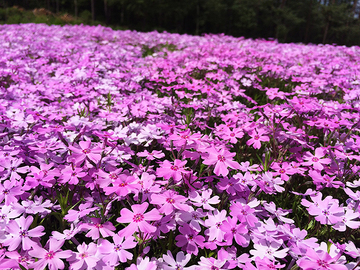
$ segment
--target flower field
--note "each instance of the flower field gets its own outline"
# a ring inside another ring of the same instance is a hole
[[[193,36],[154,32],[114,31],[105,27],[24,25],[0,25],[0,269],[110,269],[147,270],[293,269],[350,270],[360,268],[360,48],[322,45],[280,44],[275,41],[255,40],[218,35]]]

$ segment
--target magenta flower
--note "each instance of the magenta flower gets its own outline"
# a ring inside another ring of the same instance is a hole
[[[91,148],[91,141],[82,141],[80,142],[79,143],[80,149],[70,145],[69,148],[73,153],[72,156],[74,158],[75,164],[80,164],[87,158],[92,161],[96,164],[100,161],[101,157],[102,149],[100,146],[96,146],[93,148]]]
[[[181,247],[185,251],[190,254],[198,255],[198,246],[203,249],[205,239],[202,235],[198,235],[197,231],[190,228],[190,226],[186,223],[178,229],[181,234],[180,234],[175,237],[176,242],[176,246]]]
[[[148,159],[149,160],[154,160],[156,158],[160,158],[165,157],[165,155],[162,151],[158,151],[154,150],[151,152],[147,152],[149,151],[145,150],[142,152],[137,153],[137,156],[142,157],[144,157]]]
[[[187,163],[186,159],[185,161],[180,161],[182,160],[175,159],[174,164],[173,164],[167,160],[165,160],[162,164],[160,168],[157,168],[156,173],[157,177],[164,177],[164,179],[168,180],[172,177],[176,183],[182,179],[182,174],[187,173],[187,172],[183,166]]]
[[[275,242],[269,242],[265,240],[260,240],[258,244],[254,243],[254,249],[253,249],[248,252],[254,256],[254,258],[257,257],[263,258],[266,257],[270,259],[275,260],[275,258],[283,258],[287,256],[288,248],[280,249],[281,247],[282,241],[279,242],[281,243]]]
[[[209,270],[215,270],[213,269],[220,270],[224,270],[231,269],[225,266],[226,262],[226,260],[216,260],[216,259],[212,257],[208,258],[202,257],[201,256],[198,269]],[[224,265],[224,269],[223,267]]]
[[[64,251],[60,249],[64,243],[64,240],[59,241],[55,239],[51,238],[48,240],[49,248],[47,251],[39,246],[35,246],[34,249],[30,250],[29,253],[32,257],[38,258],[39,260],[29,265],[29,267],[35,270],[43,270],[47,265],[50,270],[64,269],[64,263],[61,259],[69,258],[72,254],[72,251],[68,250]]]
[[[67,166],[62,170],[61,171],[61,176],[58,182],[61,183],[65,184],[66,183],[73,184],[75,185],[79,183],[79,179],[80,179],[88,174],[82,170],[84,169],[78,168],[73,168],[73,166]]]
[[[152,194],[151,197],[151,202],[152,204],[161,205],[161,207],[159,210],[160,213],[165,213],[163,214],[168,215],[170,214],[176,209],[180,210],[187,211],[190,209],[188,205],[186,203],[188,199],[186,197],[179,195],[175,192],[171,190],[166,190],[164,193],[160,194]]]
[[[231,246],[233,242],[233,238],[237,244],[241,246],[246,247],[249,245],[250,238],[248,234],[247,235],[248,231],[245,224],[238,224],[238,222],[237,218],[226,217],[228,218],[221,224],[220,228],[225,232],[224,239],[227,243],[227,245]]]
[[[312,198],[315,203],[313,204],[303,199],[301,202],[304,206],[309,207],[308,210],[309,214],[315,216],[315,220],[319,221],[322,224],[326,224],[330,225],[335,224],[342,221],[342,216],[344,215],[344,211],[343,207],[339,207],[339,203],[337,199],[333,199],[331,196],[327,196],[324,200],[321,200],[321,194],[320,197],[312,197]]]
[[[137,265],[133,264],[128,268],[125,269],[128,270],[155,270],[157,269],[157,265],[156,261],[149,261],[151,260],[147,257],[143,258],[139,257],[137,259]]]
[[[324,167],[323,164],[329,164],[331,163],[331,159],[327,158],[323,158],[325,155],[324,150],[321,148],[317,148],[315,151],[315,155],[311,154],[310,152],[306,152],[305,156],[304,157],[305,162],[302,163],[302,165],[308,166],[312,165],[315,169],[322,171]]]
[[[234,144],[237,143],[238,139],[243,137],[244,134],[241,128],[233,128],[233,130],[232,131],[229,127],[225,127],[223,131],[222,132],[221,138],[225,140],[230,140],[230,142]]]
[[[24,193],[21,186],[18,181],[14,180],[7,180],[2,183],[0,183],[0,204],[5,198],[5,205],[9,205],[18,201],[18,197]]]
[[[101,259],[95,256],[95,255],[97,251],[97,245],[94,243],[90,243],[88,246],[86,243],[82,243],[82,244],[77,246],[77,248],[78,252],[73,253],[73,255],[66,260],[70,262],[70,270],[81,270],[88,269],[86,270],[94,269],[97,263],[97,262]]]
[[[113,186],[107,186],[102,189],[104,190],[106,195],[111,195],[109,194],[115,193],[119,196],[122,197],[127,195],[130,193],[134,192],[134,191],[139,185],[135,183],[135,177],[131,175],[121,174],[110,184]]]
[[[303,270],[346,270],[348,269],[345,265],[337,263],[336,263],[339,257],[339,256],[332,257],[326,252],[322,250],[320,250],[316,251],[311,248],[308,248],[306,252],[305,256],[298,260],[297,263]]]
[[[272,169],[276,171],[277,172],[273,172],[274,177],[275,176],[280,175],[281,179],[284,181],[288,181],[290,177],[289,175],[292,175],[296,173],[296,171],[288,162],[278,163],[274,162],[271,166]]]
[[[141,232],[148,233],[152,233],[156,231],[156,227],[148,223],[148,221],[153,221],[160,220],[162,217],[157,209],[153,209],[147,213],[144,212],[147,210],[149,204],[145,201],[144,203],[131,206],[132,211],[124,207],[120,212],[121,216],[117,218],[117,222],[122,223],[128,223],[130,224],[119,232],[119,236],[126,236],[124,237],[131,236],[138,228]]]
[[[184,222],[188,223],[191,228],[199,232],[201,231],[201,227],[200,225],[204,226],[204,221],[202,218],[207,215],[206,214],[201,208],[196,209],[195,212],[191,207],[191,210],[189,211],[181,211],[180,217],[179,215],[180,221],[178,222]]]
[[[105,238],[109,236],[113,236],[114,234],[114,230],[116,229],[111,222],[108,221],[104,223],[102,223],[100,218],[90,218],[91,222],[92,223],[85,223],[80,225],[81,230],[89,230],[87,234],[86,233],[86,237],[91,237],[93,241],[94,240],[99,239],[100,235]]]
[[[104,255],[103,260],[103,261],[108,263],[110,266],[114,266],[118,264],[120,260],[120,262],[124,263],[128,260],[132,260],[133,256],[134,255],[125,249],[130,249],[134,248],[137,244],[134,237],[133,236],[121,237],[117,234],[116,233],[113,237],[113,241],[114,243],[109,242],[108,240],[100,239],[100,244],[98,248],[99,252]]]
[[[208,189],[201,192],[201,196],[197,191],[190,192],[192,193],[189,194],[190,200],[194,203],[192,204],[198,207],[201,207],[206,210],[214,210],[215,208],[209,204],[217,204],[220,202],[219,197],[220,196],[211,196],[212,192],[212,190],[210,189]]]
[[[29,170],[29,166],[19,167],[23,162],[23,159],[21,158],[5,158],[7,159],[2,159],[0,162],[0,166],[4,167],[6,169],[7,177],[10,176],[10,180],[20,180],[21,178],[21,176],[17,173],[27,173]]]
[[[254,145],[252,146],[256,149],[260,149],[261,147],[261,142],[269,141],[269,137],[267,136],[261,136],[267,132],[263,129],[260,129],[256,131],[251,131],[249,134],[251,138],[251,139],[248,140],[246,144],[249,146]]]
[[[255,210],[251,207],[256,207],[259,203],[258,201],[254,201],[248,204],[250,204],[250,205],[237,202],[230,206],[230,215],[234,217],[237,217],[238,220],[243,223],[246,222],[250,227],[254,227],[257,222],[259,221],[255,214]]]
[[[163,255],[163,258],[164,262],[161,269],[168,270],[195,270],[195,266],[185,267],[188,262],[189,262],[191,258],[191,254],[188,254],[184,255],[184,253],[182,251],[178,252],[176,256],[176,261],[174,258],[171,252],[169,251],[167,251],[167,255]]]
[[[229,172],[228,167],[232,168],[233,169],[240,169],[240,164],[237,162],[232,160],[232,159],[236,154],[230,152],[223,148],[219,150],[218,150],[214,147],[212,147],[207,149],[206,150],[207,155],[203,154],[203,158],[204,158],[203,164],[209,165],[213,165],[215,164],[214,172],[217,176],[221,175],[225,177],[226,176],[227,176]]]
[[[216,209],[211,213],[213,214],[208,214],[208,219],[205,220],[205,226],[209,228],[205,232],[205,234],[209,236],[208,241],[211,241],[216,240],[220,242],[224,241],[224,236],[226,232],[221,229],[221,226],[226,219],[227,214],[225,210],[220,211]]]
[[[43,232],[44,228],[43,226],[38,226],[30,230],[28,230],[33,221],[33,216],[28,216],[25,220],[25,216],[21,216],[20,218],[13,220],[9,221],[8,225],[6,227],[6,231],[9,235],[6,235],[6,240],[2,241],[3,246],[8,246],[8,250],[11,251],[16,250],[21,243],[22,250],[29,250],[38,244],[30,238],[37,238],[42,236],[46,233]]]

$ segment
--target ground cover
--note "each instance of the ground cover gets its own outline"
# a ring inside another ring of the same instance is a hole
[[[153,32],[115,31],[105,27],[75,26],[50,26],[38,24],[0,25],[0,204],[0,269],[221,269],[360,269],[360,209],[359,170],[360,154],[359,73],[360,48],[322,45],[279,44],[275,41],[254,40],[218,35],[192,36]]]

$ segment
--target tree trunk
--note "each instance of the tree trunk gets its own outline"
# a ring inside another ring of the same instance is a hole
[[[355,14],[355,12],[357,5],[358,0],[354,0],[352,8],[352,14]]]
[[[200,19],[200,10],[199,1],[197,1],[196,8],[196,24],[195,35],[199,35]]]
[[[280,7],[280,9],[284,8],[286,3],[286,0],[282,0]]]
[[[60,11],[60,0],[56,0],[56,13],[58,14]]]
[[[78,16],[78,0],[74,0],[75,13],[75,17],[77,20]]]
[[[122,0],[121,5],[120,21],[121,25],[125,24],[124,23],[124,18],[125,8],[125,4]]]
[[[94,0],[91,0],[91,8],[92,18],[92,22],[96,21],[95,20],[95,4]]]
[[[326,26],[324,32],[322,43],[325,44],[326,39],[329,27],[330,22],[328,21],[332,18],[329,16],[329,20],[327,20]]]
[[[305,34],[304,38],[304,42],[307,43],[309,39],[309,34],[311,22],[311,16],[313,0],[311,0],[310,3],[309,7],[309,11],[307,15],[306,24]]]
[[[108,13],[108,5],[107,0],[104,0],[104,7],[105,21],[105,22],[107,26],[109,22]]]
[[[329,28],[331,19],[331,12],[329,16],[328,16],[326,25],[323,37],[323,39],[322,43],[325,44]],[[335,4],[335,0],[332,0],[331,3],[331,5],[334,5]]]

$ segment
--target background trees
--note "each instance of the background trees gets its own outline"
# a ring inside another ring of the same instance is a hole
[[[282,42],[325,43],[335,43],[341,45],[355,45],[360,44],[360,1],[356,0],[223,0],[0,0],[0,20],[7,23],[9,19],[9,8],[15,5],[31,11],[36,8],[45,8],[56,14],[69,13],[74,19],[69,23],[78,23],[77,18],[82,22],[96,24],[100,23],[117,28],[130,29],[141,31],[150,31],[154,30],[192,34],[213,33],[223,33],[235,36],[243,36],[249,38],[275,38]],[[11,23],[15,20],[10,18]]]

